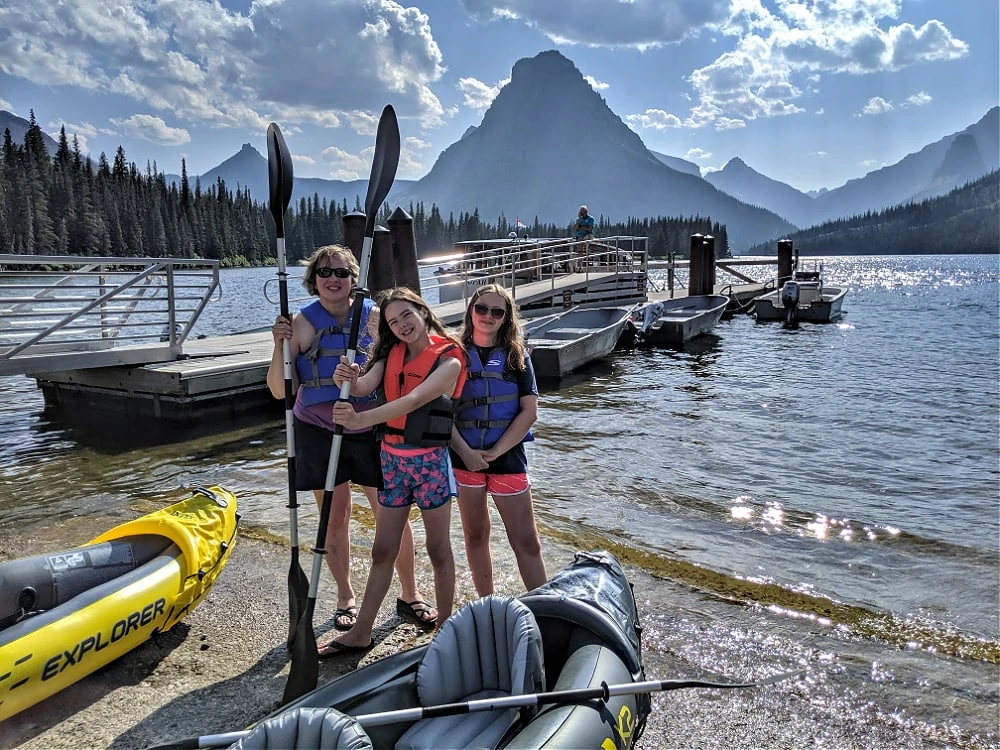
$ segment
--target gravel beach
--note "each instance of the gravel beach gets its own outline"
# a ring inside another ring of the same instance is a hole
[[[37,749],[142,748],[180,738],[239,730],[276,709],[287,677],[287,548],[265,540],[241,537],[231,559],[208,598],[178,626],[85,679],[0,725],[0,746]],[[638,747],[644,750],[667,748],[799,748],[807,746],[831,748],[924,748],[949,746],[891,726],[863,725],[838,719],[835,707],[804,698],[802,681],[790,680],[778,685],[737,691],[687,690],[654,695],[654,710]],[[360,660],[366,663],[428,640],[431,636],[402,621],[394,613],[394,592],[390,590],[375,633],[377,646]],[[659,651],[647,632],[646,665],[648,679],[707,675]],[[56,528],[36,531],[32,539],[0,539],[0,560],[23,556],[23,549],[53,549],[66,532]],[[332,582],[324,575],[319,592],[316,623],[319,638],[332,627]],[[457,547],[458,585],[456,607],[475,598],[461,549]],[[357,656],[320,662],[320,683],[358,666]],[[547,563],[551,573],[571,561],[573,550],[544,542]],[[626,566],[642,609],[643,591],[661,584],[641,570]],[[352,558],[359,593],[367,567],[366,549],[357,548]],[[418,579],[426,595],[433,591],[429,564],[418,558]],[[75,537],[106,528],[91,520],[95,529],[72,528]],[[498,568],[508,562],[502,557],[497,560]]]

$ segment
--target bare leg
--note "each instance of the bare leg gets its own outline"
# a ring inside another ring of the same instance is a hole
[[[408,514],[401,541],[399,553],[396,559],[395,568],[401,585],[401,598],[407,602],[423,600],[415,578],[415,552],[412,528]],[[377,503],[377,492],[374,488],[363,486],[361,488],[368,499],[376,518],[376,527],[381,506]]]
[[[438,627],[451,615],[454,603],[455,583],[455,566],[450,537],[451,502],[432,510],[421,510],[425,528],[428,554],[434,571],[435,594],[438,617],[437,621]]]
[[[510,544],[515,555],[522,580],[527,590],[531,590],[540,586],[548,580],[544,563],[541,553],[541,548],[534,517],[530,489],[516,495],[494,497],[494,501],[504,524]]]
[[[374,623],[381,605],[389,589],[392,579],[394,562],[398,554],[403,527],[408,517],[408,508],[391,508],[381,507],[376,525],[376,531],[372,549],[372,563],[356,624],[350,631],[334,640],[338,643],[349,646],[367,646],[371,640]],[[320,646],[321,653],[325,647]]]
[[[350,552],[349,523],[351,518],[352,502],[349,483],[343,483],[334,488],[331,510],[325,542],[326,550],[326,561],[337,585],[337,609],[346,608],[355,604],[355,596],[350,577]],[[324,490],[315,490],[315,494],[318,507],[321,509]]]
[[[476,591],[480,597],[492,594],[494,590],[493,569],[490,548],[490,538],[491,524],[487,501],[487,493],[486,488],[459,486],[459,497],[458,501],[465,543],[466,556]]]

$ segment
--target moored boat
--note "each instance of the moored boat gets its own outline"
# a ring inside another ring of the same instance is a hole
[[[848,288],[825,286],[820,269],[794,272],[791,280],[787,281],[778,289],[755,298],[754,303],[754,313],[758,322],[773,321],[783,321],[792,326],[798,322],[827,323],[837,320],[842,316],[842,305]]]
[[[645,308],[637,333],[637,342],[646,346],[681,347],[685,343],[712,330],[721,318],[729,302],[729,297],[722,295],[695,295],[652,303]]]
[[[533,325],[530,320],[525,326],[525,335],[536,376],[546,378],[562,377],[592,361],[606,356],[613,351],[630,319],[632,306],[605,306],[601,307],[574,307],[560,314],[542,319]]]
[[[170,630],[206,596],[229,557],[237,534],[236,497],[222,487],[196,488],[191,497],[108,530],[85,545],[57,553],[0,563],[0,720],[4,720],[54,694],[137,647],[155,633]]]

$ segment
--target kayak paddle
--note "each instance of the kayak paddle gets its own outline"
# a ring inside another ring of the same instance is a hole
[[[291,561],[288,576],[289,602],[289,624],[288,647],[292,646],[296,626],[304,609],[308,591],[308,582],[299,561],[299,548],[297,511],[298,507],[296,487],[293,409],[294,403],[290,342],[286,338],[283,343],[284,377],[284,393],[287,451],[287,468],[290,527]],[[280,303],[280,316],[290,320],[288,298],[285,243],[283,219],[291,198],[293,182],[293,168],[290,154],[278,125],[271,122],[267,131],[268,168],[269,176],[269,208],[275,223]]]
[[[325,546],[343,432],[342,425],[336,425],[332,442],[313,557],[312,574],[306,603],[291,641],[291,665],[282,703],[287,703],[316,688],[318,677],[318,656],[313,624],[313,617]],[[379,121],[372,167],[365,203],[366,224],[360,263],[358,283],[352,304],[351,323],[346,357],[352,365],[355,360],[370,261],[377,214],[394,181],[400,153],[400,138],[396,113],[388,104],[384,109]],[[340,400],[347,400],[350,394],[350,381],[341,385]]]

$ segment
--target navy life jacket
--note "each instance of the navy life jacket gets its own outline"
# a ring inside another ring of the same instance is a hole
[[[352,306],[343,328],[336,320],[318,300],[300,310],[317,332],[309,349],[296,357],[295,363],[300,385],[299,397],[304,406],[334,402],[340,398],[340,389],[335,386],[332,376],[341,356],[346,354],[350,334]],[[363,366],[365,359],[364,352],[373,340],[367,331],[368,318],[376,303],[370,299],[366,298],[363,305],[359,331],[356,362]],[[359,407],[369,402],[373,396],[353,397],[349,400]]]
[[[484,366],[477,347],[472,346],[469,352],[470,362],[465,386],[456,405],[456,425],[468,445],[474,449],[489,449],[496,443],[513,421],[520,409],[520,396],[517,374],[506,367],[507,354],[503,349],[493,348]],[[534,440],[530,430],[522,442]]]

